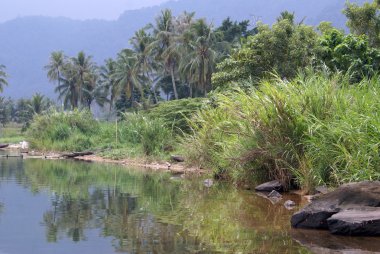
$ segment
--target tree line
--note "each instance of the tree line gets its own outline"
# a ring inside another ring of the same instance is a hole
[[[318,70],[348,74],[353,82],[375,75],[380,67],[380,13],[380,4],[377,0],[360,6],[353,3],[347,3],[343,13],[347,16],[350,35],[334,27],[328,22],[323,22],[317,27],[308,26],[302,21],[297,21],[294,13],[283,11],[272,26],[259,22],[253,25],[247,20],[239,22],[227,18],[216,28],[204,18],[195,18],[195,13],[185,12],[175,17],[170,10],[163,10],[154,22],[137,31],[130,40],[130,48],[121,50],[114,59],[107,59],[102,66],[98,66],[91,56],[82,51],[75,56],[66,56],[63,51],[52,52],[48,63],[45,67],[49,80],[56,85],[55,91],[66,109],[89,108],[95,103],[103,107],[108,105],[109,110],[124,111],[131,107],[146,108],[163,100],[176,100],[182,98],[204,97],[212,90],[223,90],[238,86],[243,87],[255,85],[263,78],[267,78],[275,74],[285,80],[291,80],[300,69],[311,68]],[[5,67],[0,65],[0,92],[7,84]]]
[[[136,32],[130,40],[131,49],[122,49],[115,59],[107,59],[103,66],[98,67],[91,57],[80,51],[76,57],[67,57],[62,51],[52,52],[49,63],[46,67],[48,78],[56,84],[56,91],[66,108],[91,107],[93,101],[102,106],[108,102],[111,111],[114,107],[121,109],[136,106],[145,107],[165,99],[167,100],[184,98],[206,96],[208,91],[212,90],[211,79],[216,63],[227,57],[232,48],[240,45],[241,39],[254,34],[255,30],[250,28],[249,21],[237,22],[227,18],[220,27],[214,29],[212,24],[203,19],[195,19],[195,13],[185,13],[175,17],[170,10],[165,10],[156,18],[155,23],[146,26]]]

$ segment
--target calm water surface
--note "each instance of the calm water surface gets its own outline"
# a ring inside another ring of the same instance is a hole
[[[293,211],[286,210],[282,203],[275,205],[251,192],[239,191],[227,185],[218,184],[209,189],[203,186],[200,179],[187,180],[172,178],[167,174],[129,169],[109,165],[84,163],[69,161],[57,161],[6,159],[0,158],[0,254],[47,253],[76,253],[80,254],[113,253],[313,253],[353,253],[348,251],[380,251],[380,238],[351,238],[333,237],[325,232],[290,230],[289,220]],[[289,197],[299,203],[297,197]],[[347,249],[342,252],[333,252],[342,249]]]

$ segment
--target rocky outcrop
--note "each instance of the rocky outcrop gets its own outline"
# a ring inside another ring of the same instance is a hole
[[[323,195],[301,210],[292,216],[291,221],[292,226],[296,228],[329,229],[333,234],[352,235],[380,235],[380,182],[367,182],[353,183],[344,185],[332,192]]]
[[[282,192],[284,189],[284,187],[279,181],[275,180],[273,181],[264,183],[256,187],[255,190],[258,191],[265,192],[269,192],[273,191]]]
[[[362,209],[348,210],[342,211],[334,215],[327,220],[329,231],[334,234],[353,235],[380,236],[380,208],[367,207]]]

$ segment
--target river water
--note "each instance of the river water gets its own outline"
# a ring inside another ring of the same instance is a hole
[[[126,253],[371,253],[380,250],[380,238],[349,238],[332,236],[322,231],[291,230],[289,222],[292,212],[284,208],[282,201],[274,205],[269,201],[250,191],[242,191],[222,183],[217,183],[210,188],[204,187],[202,179],[184,179],[163,173],[133,169],[111,165],[63,161],[8,159],[0,158],[0,254],[49,253],[91,254]],[[300,204],[300,197],[290,196],[285,199],[292,199]]]

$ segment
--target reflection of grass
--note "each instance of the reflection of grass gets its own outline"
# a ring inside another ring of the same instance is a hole
[[[14,124],[12,124],[5,127],[0,127],[0,143],[16,143],[20,142],[24,140],[24,135],[21,131],[21,126]]]
[[[308,253],[308,251],[298,246],[300,245],[294,243],[288,233],[290,213],[282,205],[274,206],[265,200],[258,197],[240,192],[233,188],[224,185],[207,190],[193,185],[185,187],[180,198],[179,210],[174,210],[172,214],[162,215],[163,220],[172,223],[183,225],[183,232],[189,232],[191,236],[195,237],[208,245],[212,249],[225,253]]]
[[[225,253],[308,253],[289,237],[289,220],[291,213],[281,205],[273,206],[268,201],[255,196],[250,193],[245,193],[237,190],[233,187],[218,183],[209,189],[205,188],[199,179],[192,180],[174,181],[169,180],[170,175],[151,172],[145,172],[112,165],[80,163],[69,161],[56,161],[26,160],[24,164],[25,170],[33,191],[37,192],[47,188],[56,195],[70,198],[70,204],[90,203],[103,209],[106,204],[109,214],[102,219],[104,227],[103,232],[105,236],[114,236],[118,239],[124,239],[126,231],[131,235],[136,234],[139,226],[135,225],[141,216],[154,215],[155,220],[162,222],[150,226],[154,232],[171,235],[176,239],[195,239],[196,244],[191,246],[195,252],[210,250]],[[126,212],[128,207],[125,196],[137,196],[137,213],[132,215]],[[179,225],[179,232],[172,227],[167,225]],[[109,197],[104,199],[105,194],[109,192]],[[129,246],[118,246],[122,249]]]

